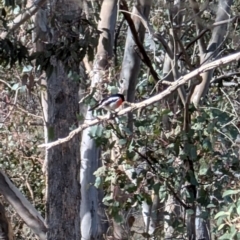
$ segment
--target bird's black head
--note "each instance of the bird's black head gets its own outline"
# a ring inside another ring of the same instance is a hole
[[[120,97],[124,103],[125,99],[123,94],[116,93],[118,94],[114,94],[111,96],[115,97],[113,96]]]

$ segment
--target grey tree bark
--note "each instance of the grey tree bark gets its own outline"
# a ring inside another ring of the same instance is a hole
[[[100,160],[100,149],[96,147],[95,141],[89,136],[91,128],[87,128],[82,132],[81,149],[81,180],[80,178],[81,186],[81,194],[82,198],[81,207],[81,226],[82,240],[98,239],[102,239],[102,235],[106,232],[107,227],[102,218],[98,217],[101,215],[101,209],[99,196],[101,196],[96,188],[92,185],[95,181],[95,177],[93,174],[97,169],[101,163]],[[101,7],[100,20],[97,29],[101,31],[98,43],[97,53],[94,61],[92,82],[91,83],[91,87],[96,89],[96,93],[95,95],[98,100],[101,99],[102,90],[101,85],[104,79],[105,81],[109,66],[109,61],[112,57],[113,51],[114,34],[117,16],[117,0],[104,0]],[[93,119],[92,112],[88,111],[85,117],[85,123]]]
[[[0,201],[0,239],[3,240],[13,240],[12,230],[10,222],[9,222],[7,217],[6,216],[5,210],[4,207]]]
[[[203,45],[200,41],[198,42],[199,48],[202,52],[200,56],[201,63],[202,65],[215,60],[219,57],[218,55],[220,51],[220,48],[224,42],[227,33],[227,29],[228,23],[224,23],[226,24],[219,25],[214,27],[212,31],[212,36],[207,47],[207,49],[205,49]],[[212,70],[202,74],[201,73],[202,81],[199,85],[198,84],[195,88],[191,98],[191,102],[197,107],[199,106],[201,98],[203,98],[206,96],[214,70]],[[231,15],[230,16],[231,10],[231,6],[233,2],[233,0],[219,0],[218,8],[215,23],[225,20],[229,19]]]
[[[12,205],[12,206],[18,214],[29,227],[41,240],[45,240],[46,236],[47,228],[44,222],[44,220],[41,216],[31,204],[20,192],[12,183],[8,177],[7,177],[3,171],[0,171],[0,192],[1,194],[8,203]],[[1,215],[3,218],[4,219],[4,215]]]
[[[80,240],[80,196],[79,173],[80,161],[79,136],[76,136],[65,144],[57,146],[46,151],[46,164],[47,186],[46,221],[48,227],[47,238],[49,240],[63,239]],[[44,102],[44,118],[46,122],[46,130],[45,134],[47,143],[63,137],[67,136],[71,128],[77,127],[78,121],[77,116],[79,109],[78,100],[78,93],[79,83],[68,78],[67,73],[64,68],[64,64],[53,55],[51,58],[51,63],[53,70],[47,78],[47,87]],[[51,1],[50,8],[51,17],[61,26],[64,16],[70,15],[74,17],[79,18],[81,10],[78,2],[62,0],[60,1]],[[55,43],[58,41],[58,29],[49,23],[49,27],[51,31],[52,36],[48,38],[48,42]]]

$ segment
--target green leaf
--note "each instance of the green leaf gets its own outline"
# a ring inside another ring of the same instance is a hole
[[[19,87],[20,85],[20,83],[16,83],[12,86],[12,90],[16,91]]]
[[[126,157],[129,159],[133,159],[136,154],[137,153],[133,152],[126,151]]]
[[[95,180],[95,184],[93,185],[97,188],[100,188],[102,186],[103,182],[102,177],[97,177]]]
[[[219,224],[218,231],[222,229],[226,224],[224,223],[223,222],[220,226]]]
[[[221,240],[232,240],[231,234],[230,233],[226,233],[224,234],[217,239]]]
[[[228,190],[224,192],[222,196],[225,197],[229,195],[231,195],[238,194],[240,191],[240,190]]]
[[[119,139],[119,143],[118,141],[119,145],[124,145],[128,142],[127,141],[126,139]]]
[[[222,216],[228,216],[231,214],[228,212],[221,211],[219,212],[215,215],[214,219],[216,219]]]
[[[193,215],[194,214],[194,210],[192,209],[187,209],[186,213],[188,214],[186,215]]]
[[[207,207],[208,208],[215,208],[217,206],[215,205],[211,203],[212,204],[208,204]]]
[[[100,167],[92,174],[95,175],[97,177],[104,176],[106,172],[106,167],[104,166]]]
[[[84,120],[84,116],[82,114],[78,114],[76,115],[77,117],[78,122],[79,121],[83,121]]]
[[[105,202],[103,203],[110,201],[108,200],[112,200],[112,195],[110,194],[108,195],[107,195],[103,198],[102,202]]]
[[[118,214],[114,214],[114,216],[113,216],[115,221],[118,223],[122,223],[123,221],[123,217],[117,213]]]
[[[196,160],[197,158],[197,147],[192,144],[188,147],[190,147],[189,155],[191,159],[192,160]]]
[[[202,162],[200,166],[199,175],[206,175],[206,173],[207,173],[209,168],[209,164],[205,163],[207,162]]]
[[[95,137],[101,137],[103,133],[103,126],[101,125],[94,125],[96,126],[92,126],[90,130],[90,136]]]
[[[237,212],[240,217],[240,206],[237,207]]]
[[[230,229],[230,233],[232,238],[235,238],[233,237],[237,234],[237,230],[235,226],[233,224]]]
[[[132,139],[129,145],[128,150],[130,152],[132,152],[133,151],[136,144],[134,140]]]
[[[210,139],[204,139],[202,145],[203,149],[206,150],[212,150],[212,145],[210,141],[208,140]]]
[[[116,140],[114,140],[114,141],[110,143],[109,148],[110,149],[111,149],[115,146],[116,142]]]

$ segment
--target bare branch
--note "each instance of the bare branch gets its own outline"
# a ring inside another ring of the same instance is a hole
[[[194,77],[200,74],[208,71],[215,68],[226,64],[235,61],[239,61],[240,59],[240,52],[237,52],[237,53],[227,56],[218,60],[216,60],[205,65],[189,73],[184,76],[180,77],[177,81],[172,83],[172,85],[162,92],[148,99],[138,103],[132,104],[131,105],[131,106],[119,111],[116,116],[120,116],[125,114],[131,111],[141,108],[143,108],[161,100],[172,93],[173,92],[186,83]],[[95,119],[91,121],[86,120],[84,124],[81,125],[76,129],[70,132],[70,133],[67,137],[59,139],[53,142],[39,145],[38,147],[45,147],[49,149],[60,144],[67,142],[82,131],[83,130],[91,126],[93,126],[103,122],[104,121],[109,120],[109,116],[104,116],[100,118],[102,119]]]
[[[168,44],[165,40],[163,36],[162,37],[160,33],[154,33],[153,36],[155,38],[160,42],[161,42],[161,43],[169,57],[170,57],[172,60],[174,55],[173,53],[169,46],[168,45]]]
[[[213,84],[211,83],[215,83],[221,81],[222,81],[228,78],[232,78],[240,75],[240,72],[233,72],[229,73],[226,73],[223,75],[213,78],[210,83]],[[233,83],[233,85],[237,85],[237,83]]]
[[[8,177],[7,177],[3,171],[0,171],[0,194],[2,194],[7,202],[12,205],[12,206],[23,220],[33,231],[41,240],[46,240],[46,236],[47,228],[45,225],[43,218],[41,216],[31,204],[21,193],[12,183]]]

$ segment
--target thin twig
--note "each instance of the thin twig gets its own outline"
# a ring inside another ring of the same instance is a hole
[[[119,9],[119,12],[128,13],[128,14],[136,16],[136,17],[140,18],[141,21],[146,29],[148,30],[149,34],[151,33],[147,23],[142,16],[139,15],[132,12],[126,11],[128,10]]]
[[[11,85],[9,84],[5,81],[1,79],[0,78],[0,82],[4,83],[6,85],[11,89],[12,89]]]
[[[210,82],[211,84],[225,79],[227,78],[231,78],[231,77],[240,75],[240,72],[234,72],[230,73],[227,73],[225,74],[212,79]]]
[[[158,175],[158,176],[162,181],[166,182],[166,184],[171,193],[175,198],[181,205],[183,207],[186,209],[189,209],[189,206],[181,200],[177,193],[176,193],[174,189],[168,182],[167,180],[162,177]],[[153,166],[152,165],[152,164],[147,157],[140,153],[138,150],[134,149],[134,150],[138,155],[144,159],[145,159],[149,166],[156,175],[157,173]]]
[[[226,92],[221,88],[220,89],[221,91],[226,97],[232,107],[233,111],[234,110],[236,118],[237,116],[238,118],[238,114],[232,102]]]
[[[224,133],[219,130],[220,129],[215,128],[216,131],[227,138],[232,144],[233,146],[235,144],[231,138]]]

